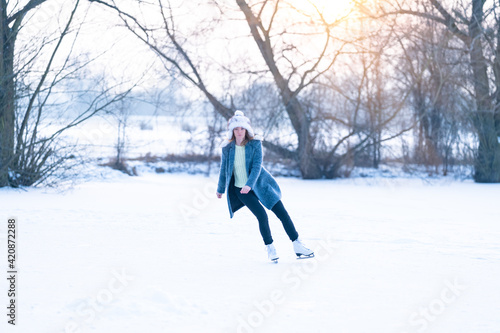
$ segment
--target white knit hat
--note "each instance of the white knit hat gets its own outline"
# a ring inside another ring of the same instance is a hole
[[[246,117],[242,111],[237,110],[236,112],[235,110],[234,116],[229,119],[227,127],[227,140],[231,140],[233,133],[234,128],[239,127],[245,128],[248,132],[249,136],[254,137],[254,132],[251,126],[251,122],[250,122],[249,118]]]

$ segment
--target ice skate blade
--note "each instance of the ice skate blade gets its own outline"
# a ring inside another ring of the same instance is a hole
[[[277,264],[278,263],[278,259],[280,258],[274,258],[276,259],[271,259],[271,262]]]
[[[309,254],[311,255],[306,255],[298,253],[296,253],[297,257],[297,259],[305,259],[312,258],[314,257],[314,253]]]

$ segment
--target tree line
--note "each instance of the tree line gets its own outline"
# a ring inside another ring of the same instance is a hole
[[[265,133],[264,147],[271,153],[294,162],[305,179],[332,178],[344,175],[357,166],[378,167],[383,160],[391,157],[447,174],[455,165],[472,165],[475,182],[500,182],[500,19],[498,1],[472,0],[445,1],[441,0],[356,0],[348,11],[332,17],[312,1],[263,0],[259,1],[242,0],[226,1],[213,0],[175,1],[90,0],[66,2],[66,11],[57,9],[63,5],[55,0],[3,1],[0,5],[0,30],[2,38],[0,57],[0,186],[36,185],[67,164],[71,157],[58,140],[61,133],[102,112],[109,112],[123,101],[139,83],[117,84],[100,77],[91,85],[69,93],[90,96],[74,118],[48,136],[39,132],[47,113],[66,110],[56,98],[58,92],[68,93],[68,81],[77,81],[93,60],[74,53],[72,46],[91,9],[105,12],[117,19],[128,37],[143,44],[156,60],[158,77],[178,80],[205,99],[218,119],[227,119],[238,109],[244,110]],[[48,8],[63,24],[48,35],[29,28],[37,14],[47,12]],[[224,125],[214,126],[213,131],[222,131]]]

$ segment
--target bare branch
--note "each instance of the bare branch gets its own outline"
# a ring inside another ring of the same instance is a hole
[[[14,25],[19,26],[22,20],[27,13],[31,10],[48,0],[30,0],[26,6],[25,6],[17,12],[10,16],[7,20],[7,24],[9,24],[15,21],[16,21]]]
[[[440,13],[444,18],[444,23],[450,31],[460,38],[462,40],[467,44],[469,40],[469,37],[467,33],[465,33],[459,29],[456,23],[456,21],[452,16],[441,4],[438,0],[429,0],[432,4]]]
[[[376,16],[370,13],[368,9],[361,4],[359,4],[363,12],[370,17],[374,19],[380,19],[384,17],[398,15],[411,15],[417,17],[425,18],[444,25],[455,35],[460,39],[467,45],[471,44],[471,40],[468,34],[459,29],[457,25],[456,21],[451,14],[447,12],[438,0],[429,0],[442,16],[442,17],[437,16],[430,13],[401,8],[396,10],[392,11],[385,12],[380,15]]]
[[[51,69],[55,57],[58,52],[62,42],[68,33],[75,14],[79,4],[79,0],[77,0],[75,5],[68,20],[64,29],[60,36],[58,41],[55,47],[47,64],[44,72],[36,88],[29,101],[22,123],[20,127],[18,135],[16,151],[18,151],[21,147],[22,138],[28,122],[35,100],[37,99],[41,89]]]
[[[180,62],[170,56],[164,51],[153,41],[149,30],[130,14],[123,11],[114,3],[110,4],[100,0],[89,0],[103,5],[116,11],[129,31],[133,34],[159,56],[161,60],[165,61],[170,64],[186,79],[202,91],[210,102],[219,113],[227,119],[231,117],[233,113],[231,109],[225,106],[216,99],[208,90],[197,68],[189,56],[177,39],[174,31],[168,22],[169,21],[165,12],[163,3],[159,0],[158,2],[164,25],[164,29],[169,39],[177,53],[187,65],[188,70],[184,69]],[[132,27],[127,19],[132,20],[135,25],[139,28],[142,33],[140,34]],[[189,70],[192,74],[188,73]]]

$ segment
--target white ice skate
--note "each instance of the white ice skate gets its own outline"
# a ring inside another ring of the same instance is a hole
[[[276,250],[273,244],[268,244],[270,245],[266,245],[266,249],[268,254],[269,259],[274,262],[277,263],[277,261],[279,258],[277,254]]]
[[[309,258],[314,257],[314,252],[305,246],[300,239],[296,239],[293,243],[294,250],[298,258],[298,259]]]

